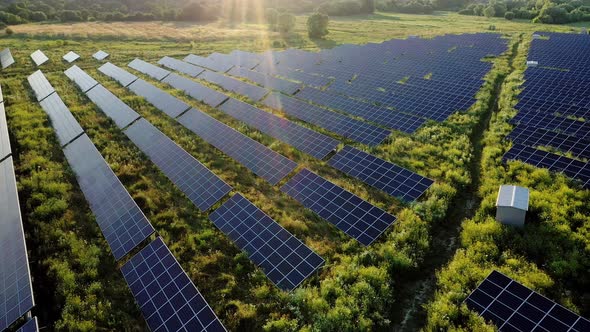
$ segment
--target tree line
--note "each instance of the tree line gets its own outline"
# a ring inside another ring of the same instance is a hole
[[[503,17],[509,20],[516,18],[531,20],[535,23],[560,24],[583,21],[590,21],[590,6],[585,2],[578,0],[569,1],[557,0],[512,0],[504,1],[490,0],[487,4],[481,3],[473,3],[468,5],[458,12],[461,14],[466,15],[493,17]]]

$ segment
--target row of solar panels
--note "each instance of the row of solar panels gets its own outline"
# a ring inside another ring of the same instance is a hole
[[[18,325],[22,319],[34,306],[34,299],[25,238],[19,203],[16,180],[11,147],[9,138],[5,107],[0,87],[0,247],[2,251],[0,258],[0,332],[11,326]],[[37,331],[36,324],[36,318],[32,318],[21,328],[30,331]],[[31,329],[25,327],[30,325],[36,328]]]
[[[0,51],[0,64],[3,70],[16,63],[9,48]],[[37,67],[38,67],[50,60],[41,50],[37,50],[30,55],[31,58]],[[63,56],[63,60],[69,63],[71,63],[79,59],[80,57],[76,52],[71,51]],[[107,58],[109,54],[101,50],[96,53],[92,56],[97,60],[101,61]]]
[[[513,146],[504,156],[505,161],[516,160],[564,174],[580,182],[583,188],[590,188],[590,169],[589,158],[590,134],[589,115],[590,99],[588,99],[587,79],[583,78],[582,73],[590,74],[585,65],[580,65],[579,60],[563,53],[564,42],[573,52],[577,50],[590,50],[590,40],[589,36],[551,33],[548,39],[533,39],[529,59],[536,60],[542,58],[541,62],[549,66],[557,66],[554,57],[563,57],[567,70],[557,70],[553,68],[528,68],[525,73],[524,91],[519,95],[520,101],[515,107],[519,112],[510,122],[516,126],[507,138],[514,142]],[[558,151],[560,154],[548,151]]]

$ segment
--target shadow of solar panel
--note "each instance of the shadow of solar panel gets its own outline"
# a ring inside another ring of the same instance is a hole
[[[97,69],[102,73],[112,78],[117,81],[122,85],[126,87],[138,79],[137,76],[134,75],[108,62]]]
[[[37,317],[33,317],[33,318],[28,320],[22,327],[17,330],[17,332],[38,332],[39,330]]]
[[[36,66],[40,66],[49,60],[49,58],[40,50],[36,50],[38,51],[33,52],[30,56],[33,61],[36,65]]]
[[[18,195],[12,157],[9,157],[0,163],[0,249],[2,253],[0,257],[0,330],[4,330],[34,307],[34,302],[24,233],[19,204]]]
[[[196,77],[206,69],[190,64],[186,62],[169,57],[166,56],[157,63],[168,68],[190,76],[192,77]]]
[[[209,71],[205,71],[199,75],[198,78],[209,82],[217,85],[224,89],[247,97],[252,100],[256,102],[260,100],[269,93],[269,91],[261,87],[244,82],[224,75]]]
[[[230,75],[247,79],[260,85],[266,88],[279,91],[291,95],[298,91],[300,88],[299,84],[271,76],[267,75],[254,71],[239,67],[234,67],[227,73]]]
[[[206,58],[192,54],[190,54],[184,58],[183,61],[188,63],[202,67],[208,69],[224,73],[231,69],[233,65],[225,63],[218,63],[207,58]]]
[[[41,70],[39,70],[27,77],[29,83],[35,94],[37,101],[41,101],[48,96],[55,92],[54,88],[49,82]]]
[[[257,129],[266,134],[290,145],[321,160],[338,147],[339,141],[292,122],[286,119],[277,116],[259,109],[247,103],[231,98],[219,107],[219,110]]]
[[[63,102],[57,93],[54,93],[40,102],[40,105],[49,117],[58,139],[62,147],[70,142],[83,133],[83,130],[68,108]]]
[[[15,63],[15,61],[13,57],[9,48],[6,48],[0,52],[0,62],[3,70],[9,67],[13,64]]]
[[[187,112],[178,118],[179,122],[204,140],[217,148],[229,156],[243,165],[257,175],[274,185],[276,184],[296,168],[297,164],[267,147],[200,111],[195,109],[192,109]]]
[[[383,142],[390,134],[388,130],[365,123],[335,112],[320,108],[299,100],[276,93],[272,93],[262,102],[267,106],[282,111],[287,114],[301,120],[318,126],[363,144],[374,146]]]
[[[514,118],[510,120],[510,123],[515,124],[520,124],[532,127],[550,130],[578,137],[585,140],[590,140],[590,123],[557,116],[550,114],[531,111],[520,111]]]
[[[137,113],[108,90],[101,85],[96,86],[85,94],[111,119],[112,119],[119,128],[123,129],[132,123],[140,117],[138,113]]]
[[[80,187],[87,200],[101,230],[110,247],[115,259],[119,260],[152,234],[154,229],[130,195],[86,135],[82,135],[63,149],[66,157],[75,174]]]
[[[305,88],[295,95],[298,98],[305,99],[324,106],[356,116],[386,127],[408,133],[413,133],[425,123],[426,119],[397,112],[366,103],[350,99],[346,97],[310,88]]]
[[[171,117],[175,118],[190,108],[190,106],[177,98],[169,94],[149,83],[141,79],[140,78],[128,87],[131,91],[145,99],[157,108]]]
[[[208,105],[212,107],[216,107],[225,101],[229,97],[224,94],[215,90],[211,89],[192,80],[172,73],[163,80],[163,82],[168,84],[176,89],[181,90],[191,97]]]
[[[4,98],[2,93],[2,89],[0,85],[0,103],[3,103],[4,102]]]
[[[208,210],[213,205],[230,192],[232,188],[192,156],[144,119],[140,119],[135,123],[125,130],[125,134],[141,149],[184,194],[202,211]]]
[[[101,61],[109,57],[109,54],[101,50],[100,50],[94,54],[93,57],[94,58],[97,60]]]
[[[552,147],[564,152],[568,152],[578,157],[583,158],[590,159],[590,142],[575,137],[553,132],[539,128],[529,127],[523,125],[519,125],[506,137],[516,143],[533,147],[539,147],[543,146]]]
[[[8,128],[6,118],[5,108],[3,103],[0,103],[0,161],[4,160],[7,157],[12,154],[10,141],[8,133]]]
[[[581,182],[583,188],[590,188],[590,168],[589,164],[576,160],[544,151],[518,144],[514,144],[512,148],[503,156],[503,160],[506,161],[518,160],[531,165],[542,168],[546,168],[554,172],[561,172],[570,177]]]
[[[230,237],[239,248],[247,253],[252,261],[258,266],[262,268],[269,279],[282,290],[293,290],[326,262],[308,247],[241,195],[236,194],[215,211],[209,217],[217,227]]]
[[[306,169],[303,169],[283,186],[281,190],[338,228],[364,245],[370,245],[389,227],[396,221],[395,217],[365,201],[359,197],[349,192]]]
[[[160,237],[158,237],[121,267],[123,275],[151,331],[182,332],[207,331],[215,332],[220,331],[226,331],[223,325]]]
[[[485,319],[494,323],[500,331],[564,331],[581,332],[590,330],[590,321],[578,315],[553,301],[530,289],[497,271],[493,271],[465,300],[466,305]]]
[[[129,68],[130,67],[159,81],[160,81],[170,74],[170,71],[166,70],[137,58],[128,64]]]
[[[85,93],[94,87],[99,84],[95,79],[90,76],[84,71],[78,67],[79,66],[74,65],[64,72],[66,76],[76,84],[80,89],[84,93]]]
[[[63,59],[69,63],[73,62],[79,59],[80,57],[79,55],[72,51],[69,51],[65,56],[64,54]]]
[[[409,202],[413,201],[420,197],[434,182],[434,181],[396,165],[349,146],[344,146],[346,147],[329,160],[329,164],[333,167],[341,171],[391,195]]]

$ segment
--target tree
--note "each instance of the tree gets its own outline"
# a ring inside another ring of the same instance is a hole
[[[37,22],[47,21],[47,16],[44,12],[40,11],[35,11],[31,13],[30,18],[32,21]]]
[[[323,13],[317,12],[308,17],[307,24],[308,34],[310,38],[321,38],[325,36],[329,33],[328,28],[329,20],[329,16]]]
[[[276,31],[278,23],[279,13],[276,9],[272,8],[267,8],[265,14],[265,18],[267,23],[272,31]]]
[[[365,13],[371,14],[374,13],[375,9],[375,1],[373,0],[363,0],[362,4],[362,8],[361,10]]]
[[[510,12],[506,12],[504,16],[506,18],[504,19],[510,20],[514,19],[514,13],[509,11]]]
[[[278,20],[278,27],[279,31],[283,33],[287,33],[293,30],[295,26],[296,22],[296,18],[293,14],[287,13],[283,13],[279,15]]]
[[[490,5],[484,9],[483,13],[485,17],[490,18],[495,16],[495,11],[494,7]]]

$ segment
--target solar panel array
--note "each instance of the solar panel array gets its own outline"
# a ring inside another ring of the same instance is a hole
[[[281,190],[338,228],[364,245],[369,245],[373,242],[389,227],[396,221],[395,217],[365,201],[359,197],[330,182],[307,169],[303,169],[284,185]]]
[[[152,104],[157,108],[173,118],[175,118],[190,108],[190,106],[184,102],[174,97],[142,79],[139,79],[128,86],[129,90],[142,97]]]
[[[267,147],[200,111],[195,109],[191,109],[177,119],[184,126],[206,141],[225,153],[270,183],[274,185],[284,178],[296,168],[297,164]]]
[[[370,185],[387,193],[392,196],[398,197],[408,202],[415,201],[435,182],[399,166],[376,157],[355,148],[346,145],[343,149],[330,159],[329,164],[333,167]]]
[[[561,172],[578,181],[587,189],[590,185],[590,166],[588,165],[590,140],[590,100],[587,87],[590,80],[590,73],[585,55],[590,51],[590,40],[587,36],[564,33],[542,33],[549,39],[533,39],[527,60],[538,61],[539,67],[530,67],[525,71],[523,89],[519,96],[519,102],[515,107],[519,112],[510,122],[516,126],[508,138],[516,144],[504,155],[504,160],[517,160],[557,172]],[[544,151],[548,147],[552,152]]]
[[[123,275],[149,327],[153,331],[179,332],[208,331],[226,331],[222,324],[213,311],[159,236],[121,267]]]
[[[223,64],[227,66],[237,66],[246,68],[251,69],[257,66],[261,62],[258,58],[255,53],[241,52],[233,52],[229,54],[223,54],[215,52],[215,53],[210,54],[207,58],[212,61]]]
[[[104,113],[114,121],[119,128],[124,128],[128,126],[139,118],[139,114],[132,109],[108,90],[101,85],[97,85],[86,93],[89,99],[93,101]]]
[[[79,59],[80,57],[79,55],[72,51],[71,51],[64,55],[63,58],[66,62],[71,63]]]
[[[36,65],[36,66],[40,66],[49,60],[49,58],[40,50],[36,50],[38,51],[33,52],[30,56],[33,61]]]
[[[266,134],[290,145],[319,159],[323,159],[330,153],[335,150],[340,142],[328,136],[324,135],[285,119],[259,109],[247,103],[231,98],[219,107],[219,110],[257,129]]]
[[[176,74],[172,73],[163,80],[163,82],[168,84],[176,89],[184,91],[187,95],[212,107],[216,107],[225,101],[228,97],[224,94],[220,92],[207,87],[190,79],[180,76]]]
[[[186,62],[169,57],[166,56],[157,63],[168,68],[190,76],[192,77],[196,77],[206,69],[188,63]]]
[[[230,64],[217,62],[210,59],[199,56],[192,54],[190,54],[184,58],[183,61],[208,69],[224,73],[231,69],[232,65]]]
[[[0,162],[0,249],[2,253],[0,257],[0,330],[4,330],[33,308],[34,304],[31,277],[29,269],[26,244],[21,216],[12,157],[9,157]]]
[[[40,105],[48,116],[50,120],[61,146],[63,147],[73,140],[82,135],[84,131],[71,113],[58,94],[54,93],[40,102]]]
[[[141,119],[125,130],[125,134],[143,151],[174,184],[202,211],[208,210],[213,205],[230,192],[232,188],[173,141],[144,119]]]
[[[54,89],[40,69],[29,76],[28,77],[28,81],[33,90],[38,101],[42,101],[42,100],[56,91]]]
[[[499,272],[493,271],[469,296],[465,301],[466,305],[480,315],[487,321],[491,321],[501,331],[562,331],[581,332],[590,330],[590,321],[582,317],[562,306]]]
[[[242,78],[247,79],[258,84],[259,85],[269,89],[275,90],[291,95],[298,91],[300,88],[300,84],[254,71],[244,68],[238,67],[234,67],[227,73],[233,76]]]
[[[102,73],[116,80],[122,85],[126,87],[138,79],[136,76],[108,62],[97,69]]]
[[[22,327],[17,330],[17,332],[38,332],[39,330],[37,317],[33,317],[33,318],[28,320]]]
[[[100,50],[93,54],[93,58],[95,58],[97,60],[101,61],[109,57],[109,54],[101,50]]]
[[[291,116],[301,120],[318,126],[361,143],[373,146],[380,144],[389,136],[390,132],[385,129],[354,119],[341,114],[324,109],[296,99],[277,93],[273,93],[266,98],[263,103],[270,107],[281,111]]]
[[[75,82],[77,86],[81,89],[84,94],[91,89],[99,84],[95,79],[91,77],[85,72],[76,65],[74,65],[63,73],[71,80]]]
[[[3,101],[0,104],[0,162],[12,154],[11,146],[8,131],[5,109]]]
[[[156,79],[156,80],[160,81],[170,74],[170,71],[166,70],[137,58],[128,64],[128,66],[138,71]]]
[[[265,96],[269,93],[269,91],[261,87],[244,82],[228,76],[207,70],[200,74],[198,78],[217,85],[224,89],[247,97],[253,101],[259,101]]]
[[[262,268],[269,279],[280,288],[286,290],[291,290],[295,288],[323,265],[325,261],[313,251],[240,194],[236,194],[215,211],[209,217],[219,229],[229,236],[240,249],[246,252],[254,263]]]
[[[2,69],[5,69],[9,67],[13,64],[15,63],[15,61],[13,57],[9,48],[6,48],[1,51],[0,52],[0,63],[2,67]]]

